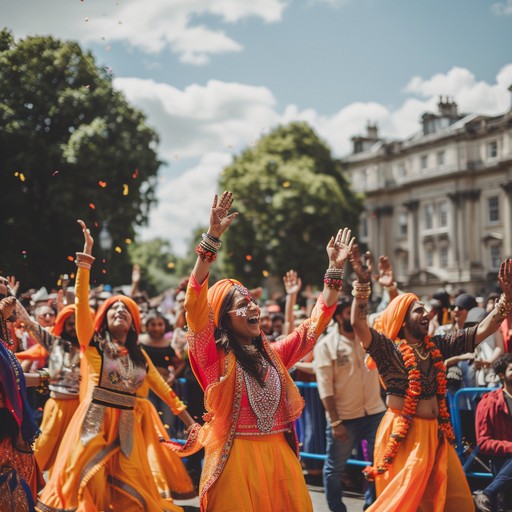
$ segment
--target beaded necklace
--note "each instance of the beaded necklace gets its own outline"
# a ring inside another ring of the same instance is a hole
[[[414,417],[421,392],[420,370],[412,347],[404,339],[396,342],[408,373],[408,387],[404,401],[404,406],[394,426],[381,460],[372,466],[367,466],[363,472],[367,480],[374,480],[376,476],[385,473],[391,465],[402,442],[406,438],[411,423]],[[439,427],[450,444],[454,443],[454,434],[451,426],[449,413],[446,401],[446,371],[441,352],[429,338],[425,338],[425,346],[432,358],[434,366],[437,371],[436,377],[437,383],[437,396],[439,408]]]

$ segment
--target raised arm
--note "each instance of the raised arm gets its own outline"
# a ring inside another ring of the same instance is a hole
[[[392,266],[388,256],[380,255],[378,263],[378,271],[379,277],[378,281],[381,286],[388,291],[389,301],[393,300],[398,294],[397,284],[394,279],[394,274]]]
[[[475,337],[475,344],[477,345],[492,334],[497,331],[503,321],[512,311],[512,259],[507,259],[501,263],[500,269],[498,275],[498,281],[503,292],[495,307],[484,319],[478,326]]]
[[[84,247],[83,252],[76,252],[76,263],[78,268],[76,282],[76,295],[75,299],[76,307],[76,329],[78,338],[81,345],[87,346],[91,340],[94,332],[93,322],[91,316],[89,306],[89,292],[90,270],[95,258],[92,255],[92,249],[94,242],[89,230],[82,220],[78,220],[84,236]]]
[[[232,193],[228,191],[224,191],[220,198],[216,194],[210,211],[210,223],[209,228],[196,250],[198,256],[196,263],[192,272],[198,284],[202,284],[209,274],[211,263],[215,261],[217,252],[221,246],[220,238],[239,213],[235,212],[228,214],[233,202],[233,197]]]
[[[283,277],[283,282],[286,292],[285,315],[285,324],[283,330],[283,334],[286,335],[292,331],[294,327],[294,307],[297,301],[297,296],[302,286],[302,282],[296,271],[290,269]]]
[[[357,276],[357,280],[354,284],[352,294],[354,298],[351,311],[351,322],[356,336],[361,342],[365,350],[370,346],[372,338],[371,331],[368,325],[368,305],[371,294],[371,286],[372,262],[371,253],[367,252],[365,256],[365,264],[363,265],[361,256],[358,245],[354,245],[350,255],[350,259],[353,269]]]

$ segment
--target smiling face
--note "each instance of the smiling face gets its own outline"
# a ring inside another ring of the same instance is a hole
[[[128,309],[122,301],[117,301],[109,308],[106,314],[108,329],[113,337],[119,340],[124,340],[132,324],[132,318]]]
[[[148,334],[151,338],[158,339],[162,338],[166,331],[166,327],[165,322],[163,318],[158,316],[148,320],[146,326],[146,330]]]
[[[230,321],[232,335],[239,344],[243,345],[252,343],[252,339],[260,335],[259,317],[260,313],[260,308],[249,294],[243,294],[237,289],[233,296],[230,309],[227,313]]]
[[[405,336],[408,341],[421,341],[428,333],[429,323],[429,319],[427,311],[423,303],[419,301],[414,301],[408,309],[405,320],[404,331]]]

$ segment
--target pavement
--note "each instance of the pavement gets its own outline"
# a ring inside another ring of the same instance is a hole
[[[323,486],[308,484],[308,489],[312,500],[314,512],[329,512],[329,509],[326,503]],[[363,496],[353,493],[345,493],[343,500],[348,512],[361,512],[363,509],[364,501]],[[197,497],[191,500],[175,501],[176,504],[184,507],[185,512],[199,512],[199,501]],[[301,512],[299,511],[289,511],[292,512]]]

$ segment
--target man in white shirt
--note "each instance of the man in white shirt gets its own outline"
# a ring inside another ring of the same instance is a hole
[[[360,343],[355,337],[350,321],[351,301],[347,300],[339,303],[333,317],[336,325],[315,345],[313,362],[317,379],[319,394],[327,414],[327,427],[326,431],[327,445],[326,449],[327,455],[323,470],[323,479],[327,502],[331,512],[347,512],[342,500],[342,473],[353,449],[363,440],[368,441],[368,454],[372,458],[376,431],[386,409],[380,393],[380,385],[376,369],[369,371],[364,364],[365,352]],[[365,509],[371,504],[374,498],[373,483],[365,496]]]

